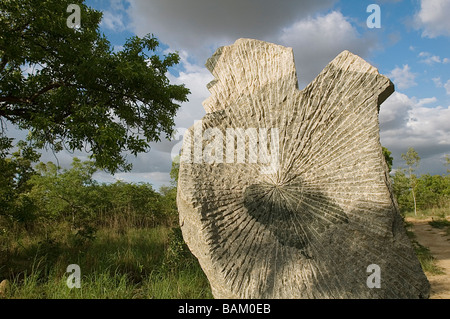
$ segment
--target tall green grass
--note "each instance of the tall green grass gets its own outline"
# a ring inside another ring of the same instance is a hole
[[[409,225],[407,225],[407,234],[410,239],[414,249],[416,255],[420,263],[423,270],[428,273],[433,275],[437,275],[444,274],[443,270],[439,267],[437,265],[435,257],[431,253],[429,249],[418,242],[414,233],[409,229]]]
[[[194,256],[190,253],[182,238],[180,229],[171,227],[167,224],[153,227],[139,227],[134,223],[124,220],[120,223],[107,223],[97,230],[93,239],[80,238],[71,228],[70,224],[65,222],[45,223],[35,229],[5,228],[0,227],[0,281],[7,278],[10,282],[10,288],[6,293],[6,298],[39,299],[79,299],[145,299],[149,298],[162,299],[200,299],[213,297],[207,279]],[[434,274],[442,273],[428,249],[417,242],[412,232],[407,230],[424,271]],[[81,288],[68,288],[67,281],[69,274],[66,270],[69,264],[78,264],[81,270]],[[447,209],[436,209],[428,211],[420,211],[417,215],[421,218],[435,216],[441,219],[449,215]]]
[[[0,280],[9,279],[11,288],[7,293],[7,298],[36,299],[68,299],[101,299],[107,298],[114,299],[155,298],[173,299],[178,298],[188,299],[203,298],[212,298],[209,284],[197,261],[190,253],[183,242],[179,242],[178,230],[163,226],[152,228],[130,228],[118,231],[114,229],[99,229],[94,240],[83,245],[71,243],[74,239],[68,236],[66,241],[55,242],[50,239],[36,238],[21,238],[20,244],[10,247],[8,263],[2,265]],[[68,274],[65,269],[71,264],[78,264],[81,270],[81,288],[68,288],[67,283]],[[183,248],[174,253],[171,247],[178,246]]]
[[[411,230],[412,224],[405,221],[405,225],[407,230],[407,234],[412,242],[415,252],[421,264],[423,270],[428,273],[434,275],[438,275],[444,273],[442,269],[436,265],[436,260],[427,247],[425,247],[418,242],[415,234]],[[433,218],[429,223],[432,227],[437,227],[441,225],[446,225],[450,222],[446,219],[450,214],[450,209],[447,204],[447,207],[432,208],[423,210],[419,210],[415,216],[413,212],[409,212],[405,214],[405,218],[406,217],[417,219],[426,219]]]
[[[416,216],[413,211],[406,212],[403,216],[416,219],[424,219],[433,217],[436,218],[445,218],[450,215],[450,203],[449,203],[443,207],[435,207],[427,209],[418,210]]]

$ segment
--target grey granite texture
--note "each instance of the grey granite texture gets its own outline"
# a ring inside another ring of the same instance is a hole
[[[205,64],[216,79],[208,85],[211,95],[203,104],[207,113],[200,123],[189,130],[190,138],[185,137],[179,174],[177,200],[183,237],[209,279],[215,298],[429,298],[429,284],[407,236],[393,195],[387,167],[380,144],[378,114],[381,103],[394,91],[394,84],[363,59],[347,51],[341,53],[303,90],[298,89],[296,71],[292,49],[258,40],[238,39],[235,44],[220,48]],[[379,272],[372,272],[371,265],[377,265]],[[379,288],[369,284],[378,280]]]

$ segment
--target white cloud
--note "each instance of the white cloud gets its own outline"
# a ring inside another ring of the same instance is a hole
[[[110,11],[104,11],[101,23],[101,26],[111,30],[114,31],[123,31],[125,28],[124,22],[124,18],[123,14],[119,13],[114,13]]]
[[[440,36],[450,36],[450,1],[446,0],[421,0],[421,6],[420,11],[416,14],[415,19],[416,27],[423,29],[422,37],[434,38]]]
[[[138,36],[153,33],[164,43],[168,44],[173,50],[187,50],[198,62],[203,64],[219,45],[227,45],[242,37],[266,40],[277,34],[282,28],[310,15],[320,10],[329,9],[336,0],[297,1],[293,0],[286,0],[275,2],[271,0],[232,0],[222,1],[200,0],[170,0],[129,0],[130,5],[128,9],[128,13],[132,21],[131,26]]]
[[[183,103],[175,119],[176,126],[179,128],[190,128],[194,123],[194,121],[201,120],[205,113],[202,103],[205,99],[209,97],[210,93],[207,89],[207,84],[214,79],[211,73],[204,67],[189,62],[189,54],[185,51],[181,51],[180,54],[181,63],[184,67],[184,71],[179,72],[178,77],[171,74],[167,74],[170,81],[174,84],[184,84],[190,89],[191,93],[188,97],[190,101]]]
[[[406,89],[414,86],[418,84],[415,82],[416,74],[411,72],[410,68],[407,64],[402,67],[403,68],[397,67],[391,71],[388,75],[399,89]]]
[[[102,19],[101,24],[102,27],[109,29],[113,31],[118,32],[124,31],[127,27],[126,22],[126,9],[124,4],[124,0],[109,0],[109,5],[108,10],[104,10]]]
[[[439,77],[435,77],[437,78],[432,78],[433,83],[434,81],[435,86],[439,88],[443,86],[441,80],[441,78]]]
[[[379,119],[382,132],[383,131],[391,131],[396,129],[402,126],[404,121],[404,117],[407,113],[413,103],[405,94],[394,92],[380,107]]]
[[[40,64],[41,63],[37,64],[35,63],[33,64],[27,63],[25,64],[20,66],[20,69],[24,77],[28,77],[30,75],[36,75],[38,71],[40,71],[46,67],[47,66],[46,63]]]
[[[392,151],[395,159],[394,167],[398,166],[402,164],[400,154],[405,152],[408,147],[414,147],[422,158],[421,164],[423,172],[435,173],[439,174],[445,168],[433,166],[444,153],[448,153],[450,146],[450,128],[448,124],[450,121],[450,106],[446,108],[441,106],[435,107],[428,107],[429,104],[437,102],[436,97],[421,99],[411,98],[404,94],[396,92],[381,105],[379,117],[380,121],[380,137],[382,145]]]
[[[440,77],[435,77],[437,78],[432,78],[432,79],[434,83],[437,88],[445,88],[447,94],[450,95],[450,78],[444,85],[442,82]]]
[[[131,28],[140,36],[152,32],[172,50],[188,52],[191,59],[195,64],[203,66],[205,62],[219,46],[233,44],[239,37],[254,38],[287,46],[293,48],[301,87],[308,84],[325,66],[343,50],[348,50],[365,58],[378,43],[375,33],[360,34],[347,17],[336,11],[323,15],[319,15],[323,10],[330,9],[336,0],[297,1],[291,0],[279,1],[275,6],[272,0],[236,0],[222,1],[196,0],[174,0],[170,1],[160,0],[128,0],[130,4],[127,11],[131,20]],[[194,74],[186,70],[185,77],[189,74],[193,81]]]
[[[314,79],[323,68],[343,50],[348,50],[363,57],[376,45],[376,41],[368,36],[363,38],[352,25],[349,20],[339,12],[334,11],[326,15],[321,15],[314,18],[310,17],[296,22],[290,26],[283,29],[280,38],[282,44],[293,48],[301,87],[307,84]]]
[[[431,65],[434,63],[439,63],[445,64],[450,63],[450,59],[446,58],[441,59],[441,57],[432,54],[428,52],[420,52],[418,56],[422,58],[424,58],[418,62],[427,63],[425,64]]]
[[[116,52],[122,51],[124,48],[124,46],[120,45],[116,45],[113,47],[113,51]]]
[[[421,106],[434,103],[437,102],[437,98],[436,97],[433,97],[429,98],[425,98],[421,99],[417,102],[417,106]]]
[[[445,90],[446,88],[446,92],[449,96],[450,94],[450,80],[448,80],[444,85]]]
[[[426,107],[415,104],[408,113],[409,116],[406,125],[410,132],[412,138],[423,140],[428,140],[428,142],[438,145],[447,145],[448,149],[450,146],[450,128],[448,124],[450,121],[450,107],[446,108],[441,107],[431,108]]]

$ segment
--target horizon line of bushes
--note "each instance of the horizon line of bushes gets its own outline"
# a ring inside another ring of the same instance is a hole
[[[420,164],[420,156],[411,146],[407,152],[400,155],[405,162],[405,166],[396,168],[394,173],[390,175],[393,186],[393,191],[399,207],[400,212],[404,215],[405,213],[412,212],[417,216],[417,210],[422,210],[446,208],[450,208],[450,174],[437,175],[433,175],[426,173],[419,176],[414,173]],[[384,147],[383,152],[391,172],[393,159],[390,155],[390,152]],[[450,157],[446,154],[446,166],[450,166]],[[446,173],[450,173],[449,168]]]

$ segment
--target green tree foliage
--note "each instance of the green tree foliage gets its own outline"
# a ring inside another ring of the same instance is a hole
[[[400,168],[396,170],[393,176],[393,191],[396,197],[399,207],[402,212],[412,211],[414,208],[410,186],[410,181],[408,177],[405,172],[405,170]]]
[[[51,233],[55,225],[68,225],[70,231],[75,238],[84,242],[93,238],[98,228],[105,227],[121,232],[128,228],[139,228],[154,227],[161,225],[172,227],[177,224],[176,187],[162,187],[160,192],[155,191],[151,185],[146,183],[134,184],[119,181],[111,184],[100,184],[94,180],[93,175],[97,169],[92,161],[83,162],[75,158],[70,169],[61,169],[51,162],[45,164],[41,163],[32,168],[31,161],[22,157],[19,152],[10,158],[0,158],[0,229],[10,229],[21,228],[28,232],[32,231]]]
[[[137,227],[153,227],[159,224],[163,224],[170,223],[169,209],[167,208],[166,199],[163,195],[155,191],[151,185],[146,183],[134,184],[126,183],[119,181],[113,184],[105,184],[100,186],[101,198],[97,203],[97,207],[98,213],[102,215],[99,219],[108,226],[116,226],[121,224],[125,226],[131,225]]]
[[[392,154],[386,147],[382,147],[382,151],[387,165],[388,165],[389,172],[391,172],[393,163],[393,157],[390,155]]]
[[[406,154],[401,154],[402,159],[405,160],[406,164],[408,167],[410,185],[411,189],[411,193],[413,198],[414,206],[414,212],[416,216],[417,214],[416,190],[417,184],[417,178],[415,174],[413,174],[413,173],[419,164],[420,162],[420,158],[418,154],[414,149],[415,148],[410,147],[407,152]]]
[[[424,174],[418,177],[413,173],[419,162],[420,158],[413,148],[410,148],[406,154],[402,154],[402,157],[405,161],[408,167],[396,169],[393,178],[393,190],[400,208],[403,213],[412,211],[416,212],[417,209],[424,210],[432,208],[442,208],[449,207],[450,199],[450,175],[436,175]]]
[[[420,162],[420,157],[416,151],[415,152],[414,148],[410,147],[407,151],[406,154],[401,154],[402,159],[405,160],[406,164],[407,165],[410,172],[413,172]]]
[[[34,212],[38,209],[29,197],[28,194],[31,189],[29,182],[30,178],[36,173],[32,167],[32,161],[36,158],[36,154],[24,152],[21,148],[9,158],[0,157],[0,218],[2,215],[8,223],[15,222],[22,222],[27,228],[31,225],[35,217]]]
[[[180,156],[176,156],[173,161],[170,173],[170,176],[172,180],[172,184],[176,186],[178,182],[179,171],[180,163]]]
[[[165,215],[165,216],[170,217],[173,222],[177,223],[178,221],[178,213],[176,201],[177,193],[177,188],[173,186],[162,186],[159,190],[162,196],[162,210]]]
[[[450,199],[450,175],[445,176],[437,175],[424,174],[415,179],[416,187],[416,208],[422,210],[433,208],[448,207]],[[405,172],[405,169],[397,169],[393,177],[393,188],[399,207],[402,212],[414,211],[414,198],[412,195],[412,191],[410,179]]]
[[[59,172],[58,167],[54,164],[50,162],[46,164],[41,163],[36,166],[37,173],[31,177],[29,183],[31,186],[29,196],[39,209],[40,217],[50,220],[66,220],[77,233],[83,237],[90,237],[94,231],[94,227],[92,223],[93,216],[95,212],[95,206],[99,196],[98,192],[95,191],[96,182],[91,177],[96,170],[93,162],[82,162],[78,159],[74,158],[71,169],[67,169]]]
[[[450,181],[449,176],[432,175],[428,174],[423,174],[417,181],[417,205],[422,209],[428,209],[434,207],[442,207],[449,200],[450,196]]]
[[[39,148],[49,144],[56,152],[65,148],[72,150],[85,150],[90,151],[97,166],[113,172],[119,169],[131,169],[122,152],[135,154],[149,150],[149,142],[160,140],[160,136],[164,134],[168,137],[173,133],[174,118],[180,102],[186,101],[189,90],[182,85],[171,85],[166,75],[169,68],[179,63],[179,57],[175,52],[164,55],[158,54],[158,41],[154,36],[134,37],[127,40],[122,50],[115,52],[110,43],[99,31],[102,13],[88,7],[80,0],[5,0],[0,2],[0,118],[31,132],[28,138],[33,147]],[[81,28],[71,28],[67,26],[67,8],[69,4],[78,4],[81,9]]]

